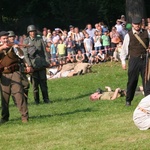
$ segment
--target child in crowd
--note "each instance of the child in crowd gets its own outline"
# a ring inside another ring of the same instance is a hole
[[[120,59],[120,53],[122,49],[122,42],[121,41],[117,44],[117,48],[116,46],[113,56],[114,58],[115,59],[113,60],[118,62]]]
[[[107,61],[106,58],[106,54],[101,50],[99,50],[99,52],[96,56],[96,60],[97,64],[99,62],[106,62]]]
[[[88,33],[86,33],[85,36],[84,42],[84,46],[86,53],[88,60],[90,56],[92,51],[93,45],[91,38],[90,38]]]
[[[67,62],[74,62],[75,56],[75,51],[74,50],[75,46],[75,42],[73,41],[71,36],[70,35],[67,39],[66,43],[67,53]]]
[[[101,39],[102,37],[102,44],[104,48],[106,56],[108,53],[108,51],[110,47],[110,40],[108,32],[108,30],[106,30],[104,31],[104,35],[102,35]]]
[[[59,70],[61,70],[61,69],[64,63],[65,65],[66,61],[66,46],[63,42],[61,38],[59,41],[59,44],[57,46],[57,53],[59,60],[60,67]]]
[[[94,50],[93,49],[89,58],[89,63],[92,64],[96,63],[96,58],[97,52]]]
[[[76,56],[76,61],[79,63],[83,62],[85,59],[84,55],[81,50],[78,50]]]
[[[101,35],[101,31],[97,31],[97,29],[94,34],[95,34],[93,38],[94,40],[94,47],[96,52],[98,53],[98,52],[101,48],[102,47],[102,43],[100,42],[102,42]]]
[[[54,66],[56,66],[57,58],[56,54],[57,52],[57,44],[55,43],[48,42],[47,44],[50,50],[49,49],[50,57],[51,67]]]

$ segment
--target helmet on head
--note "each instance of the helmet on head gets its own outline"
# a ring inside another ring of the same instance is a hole
[[[8,33],[8,37],[15,37],[16,36],[14,32],[15,31],[8,31],[9,35]]]
[[[33,25],[29,25],[27,28],[27,33],[31,32],[32,31],[36,31],[36,27]]]

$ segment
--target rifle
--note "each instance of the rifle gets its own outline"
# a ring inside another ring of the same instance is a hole
[[[146,62],[145,75],[145,85],[148,80],[148,72],[149,64],[148,55],[148,51],[146,54]]]
[[[149,82],[150,76],[150,68],[149,70],[150,65],[149,54],[149,49],[147,49],[146,58],[146,62],[145,75],[145,85],[148,80]]]
[[[11,43],[7,43],[7,46],[11,47],[15,45],[18,45],[20,47],[31,47],[31,45],[23,44],[19,44]],[[0,43],[0,46],[4,45],[2,44],[4,43]]]

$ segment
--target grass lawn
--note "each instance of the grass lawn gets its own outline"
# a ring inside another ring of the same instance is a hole
[[[132,120],[133,111],[143,96],[139,94],[135,96],[131,107],[125,107],[125,97],[118,98],[117,100],[111,101],[99,101],[91,102],[89,99],[89,95],[94,92],[100,86],[103,90],[106,85],[114,89],[118,87],[125,89],[127,80],[127,71],[122,70],[120,63],[108,62],[107,63],[96,65],[92,67],[93,72],[85,75],[70,77],[72,78],[66,78],[56,79],[48,81],[50,99],[52,100],[52,104],[43,104],[42,99],[41,100],[41,104],[37,106],[33,102],[32,88],[30,88],[29,97],[29,109],[30,121],[26,124],[21,123],[20,115],[17,109],[11,100],[10,105],[10,121],[7,123],[0,126],[0,150],[150,150],[150,144],[149,140],[150,136],[150,131],[140,131],[134,124]],[[139,81],[139,86],[141,83],[141,78]]]

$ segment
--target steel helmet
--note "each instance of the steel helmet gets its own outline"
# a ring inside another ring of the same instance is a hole
[[[9,35],[8,33],[8,37],[15,37],[16,36],[14,32],[15,31],[8,31]]]
[[[27,28],[27,33],[29,33],[31,31],[36,31],[36,27],[33,25],[29,25]]]

